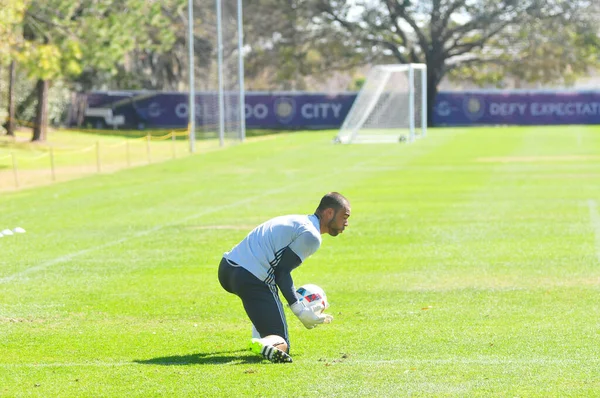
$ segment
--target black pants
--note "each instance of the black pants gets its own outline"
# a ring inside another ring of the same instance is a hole
[[[251,273],[241,266],[229,263],[225,258],[222,258],[219,267],[218,275],[221,286],[227,291],[238,296],[242,301],[246,313],[262,338],[268,335],[277,335],[285,339],[288,345],[288,352],[290,346],[286,320],[283,306],[279,297],[277,286],[267,284],[257,278]]]

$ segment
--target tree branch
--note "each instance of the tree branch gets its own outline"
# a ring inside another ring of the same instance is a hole
[[[25,11],[25,15],[30,17],[35,24],[41,34],[47,39],[51,38],[47,33],[48,29],[41,29],[40,25],[36,24],[39,23],[44,24],[48,26],[54,27],[65,33],[66,36],[71,37],[73,36],[71,32],[64,26],[53,21],[47,19],[35,13],[30,10]]]
[[[507,8],[511,6],[506,6],[498,9],[488,15],[473,16],[473,18],[469,21],[452,29],[448,29],[442,39],[443,42],[446,42],[455,36],[454,43],[456,43],[467,34],[474,30],[483,29],[498,21],[499,17],[503,15],[507,14],[511,11]],[[517,15],[508,19],[517,24],[522,18],[517,12]],[[516,12],[517,10],[511,10]]]
[[[398,20],[400,17],[395,11],[395,7],[392,6],[392,0],[385,0],[385,4],[387,9],[390,14],[391,21],[393,25],[396,30],[396,32],[401,39],[404,46],[407,47],[409,46],[409,42],[406,34],[400,26],[399,27]]]
[[[478,47],[483,47],[489,40],[500,32],[509,25],[513,23],[512,21],[505,21],[497,26],[478,40],[472,42],[460,44],[455,43],[454,45],[445,50],[446,58],[450,58],[467,53],[474,49]]]
[[[471,59],[462,60],[454,63],[450,63],[446,64],[445,68],[445,72],[448,72],[459,67],[470,66],[487,65],[491,64],[503,66],[507,65],[507,61],[500,58],[469,58]]]
[[[440,21],[440,30],[436,32],[436,36],[444,37],[444,31],[447,27],[451,17],[454,13],[456,11],[461,7],[462,7],[466,4],[466,0],[457,0],[450,4],[448,9],[445,14],[441,16]]]
[[[377,39],[366,39],[370,42],[374,44],[378,44],[383,46],[390,50],[393,54],[401,63],[408,64],[409,62],[408,58],[403,54],[399,51],[397,45],[394,43],[383,40]]]
[[[397,15],[409,24],[415,33],[417,37],[420,46],[426,53],[428,46],[428,41],[423,32],[414,19],[407,13],[405,8],[403,4],[399,4],[397,1],[392,4],[396,14]]]

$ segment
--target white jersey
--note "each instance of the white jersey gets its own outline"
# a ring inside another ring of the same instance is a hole
[[[320,223],[318,217],[314,215],[294,215],[280,216],[267,221],[254,229],[237,245],[230,251],[223,254],[226,259],[246,269],[259,279],[270,284],[274,284],[274,271],[285,248],[289,247],[299,257],[302,262],[319,248],[321,244]]]

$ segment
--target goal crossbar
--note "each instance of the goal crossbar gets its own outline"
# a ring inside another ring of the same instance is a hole
[[[336,141],[344,143],[361,142],[387,142],[412,141],[417,137],[422,137],[426,136],[427,106],[427,76],[425,64],[393,64],[389,65],[379,65],[372,67],[368,74],[364,84],[357,96],[339,131]]]

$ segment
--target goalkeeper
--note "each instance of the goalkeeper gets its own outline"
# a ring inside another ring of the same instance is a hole
[[[336,192],[330,192],[322,198],[314,214],[310,215],[294,215],[280,216],[267,221],[258,226],[230,251],[225,253],[219,265],[218,277],[223,289],[240,297],[245,310],[253,325],[252,340],[250,346],[251,350],[273,362],[292,362],[289,352],[290,346],[286,320],[283,306],[278,293],[280,289],[292,312],[296,315],[306,328],[311,329],[322,323],[330,323],[333,317],[316,309],[309,309],[297,298],[291,272],[321,246],[321,235],[327,233],[332,236],[342,233],[347,226],[351,211],[348,199]]]

